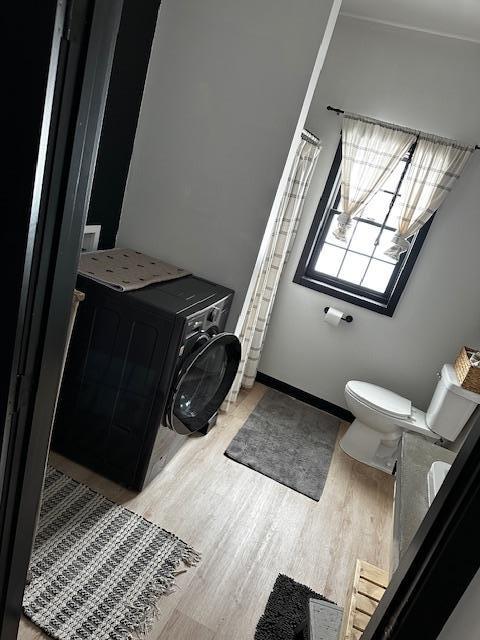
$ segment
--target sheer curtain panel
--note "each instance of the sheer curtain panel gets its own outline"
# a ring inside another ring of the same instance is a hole
[[[400,162],[416,138],[415,133],[404,130],[399,130],[392,125],[353,114],[345,113],[342,128],[341,203],[342,212],[338,217],[337,226],[333,233],[338,240],[346,241],[346,233],[354,216],[361,214],[361,210],[366,206],[389,177]]]
[[[442,138],[420,134],[412,159],[401,187],[402,195],[397,231],[392,240],[392,246],[385,251],[386,255],[398,260],[401,254],[408,250],[410,245],[407,239],[412,236],[424,225],[440,206],[445,199],[463,170],[474,149]]]

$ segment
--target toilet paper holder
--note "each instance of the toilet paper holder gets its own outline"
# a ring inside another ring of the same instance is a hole
[[[352,315],[346,315],[344,314],[341,319],[346,322],[350,323],[354,320],[353,319]],[[326,313],[328,312],[330,307],[328,307],[328,306],[324,308],[324,312]]]

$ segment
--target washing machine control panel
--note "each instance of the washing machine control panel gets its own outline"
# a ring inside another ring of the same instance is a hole
[[[197,332],[204,331],[208,331],[210,328],[215,327],[222,331],[224,327],[226,319],[226,307],[228,299],[226,298],[215,303],[190,317],[186,324],[185,335],[185,339],[187,339]]]

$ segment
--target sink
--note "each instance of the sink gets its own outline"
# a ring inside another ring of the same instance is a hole
[[[428,504],[431,505],[443,482],[452,465],[441,461],[434,461],[428,472],[427,477]]]

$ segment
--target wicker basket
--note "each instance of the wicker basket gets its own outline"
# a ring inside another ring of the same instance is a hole
[[[460,384],[464,388],[477,393],[480,393],[480,367],[473,367],[470,362],[470,358],[471,354],[479,350],[463,346],[456,359],[454,365],[455,370]]]

